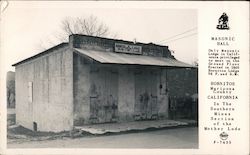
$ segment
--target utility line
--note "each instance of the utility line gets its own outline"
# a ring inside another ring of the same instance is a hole
[[[196,27],[193,28],[183,32],[176,35],[174,35],[168,38],[162,40],[157,43],[159,43],[164,42],[168,40],[176,37],[189,32],[190,32],[194,30],[198,28]]]
[[[193,33],[188,35],[187,35],[180,38],[175,39],[168,41],[167,41],[163,43],[160,44],[163,44],[176,41],[182,39],[192,36],[197,34],[198,33]]]

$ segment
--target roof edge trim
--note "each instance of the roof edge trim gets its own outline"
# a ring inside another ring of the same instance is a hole
[[[14,67],[24,63],[30,60],[34,59],[38,57],[49,53],[56,49],[64,47],[65,46],[69,44],[65,42],[64,42],[62,43],[61,43],[48,49],[44,51],[34,55],[30,57],[20,61],[12,65]]]

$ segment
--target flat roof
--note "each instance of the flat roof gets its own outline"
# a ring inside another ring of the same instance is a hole
[[[139,65],[149,65],[154,66],[173,67],[179,67],[192,68],[196,68],[195,66],[182,62],[172,58],[159,57],[155,57],[142,55],[136,55],[119,53],[111,52],[98,51],[81,49],[77,48],[74,48],[75,52],[79,53],[96,61],[105,64],[120,64]]]

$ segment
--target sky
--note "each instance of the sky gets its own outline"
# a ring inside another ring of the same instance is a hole
[[[112,32],[116,34],[116,39],[119,39],[133,41],[135,38],[137,42],[150,43],[150,42],[159,44],[169,46],[169,49],[174,51],[174,56],[179,60],[190,64],[198,58],[197,35],[197,10],[193,9],[179,9],[150,6],[144,7],[141,3],[133,5],[127,5],[121,2],[114,3],[115,5],[106,4],[97,1],[91,3],[75,1],[72,3],[65,1],[52,1],[48,2],[40,1],[10,1],[8,6],[1,15],[1,47],[0,56],[2,71],[14,71],[14,69],[11,65],[38,53],[42,52],[41,47],[41,43],[45,44],[53,38],[53,36],[60,32],[61,22],[65,17],[86,17],[93,15],[108,26]],[[181,34],[186,31],[188,33]],[[172,36],[176,36],[169,40]]]

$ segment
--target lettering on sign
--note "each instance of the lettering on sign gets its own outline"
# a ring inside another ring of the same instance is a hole
[[[140,46],[132,45],[117,43],[115,43],[115,52],[127,53],[136,54],[142,54],[142,47]]]

